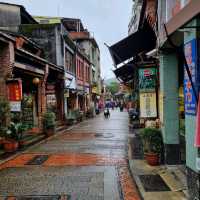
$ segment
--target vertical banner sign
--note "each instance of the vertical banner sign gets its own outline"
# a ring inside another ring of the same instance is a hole
[[[150,118],[157,117],[157,112],[156,97],[156,93],[154,92],[151,92],[147,93],[140,93],[140,117],[143,118]]]
[[[21,80],[11,80],[13,81],[9,81],[7,84],[8,92],[8,97],[9,101],[21,101],[22,99],[22,84]]]
[[[197,43],[196,39],[194,39],[189,42],[185,44],[184,49],[185,55],[189,68],[192,78],[192,80],[195,86],[196,86],[197,63]],[[188,115],[196,115],[196,101],[193,89],[187,73],[185,68],[184,73],[184,88],[185,106],[185,114]]]
[[[10,108],[12,112],[21,112],[21,108],[22,92],[22,81],[20,80],[12,80],[8,82],[7,83],[7,89],[8,95],[8,99],[10,102]]]
[[[139,69],[139,86],[140,92],[142,92],[155,91],[157,75],[157,71],[156,68],[143,68],[145,69],[141,68],[143,69]]]

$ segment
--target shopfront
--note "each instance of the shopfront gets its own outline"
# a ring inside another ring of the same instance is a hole
[[[56,117],[56,121],[63,123],[64,117],[64,74],[62,70],[58,70],[54,67],[50,67],[46,83],[46,101],[47,111],[50,111],[55,113]]]
[[[26,124],[29,128],[38,127],[40,126],[39,117],[39,113],[41,110],[41,98],[42,98],[39,93],[39,86],[44,77],[45,70],[39,69],[37,72],[28,68],[28,64],[26,65],[16,62],[13,71],[13,78],[7,81],[8,91],[11,95],[12,93],[12,88],[15,87],[16,89],[16,82],[20,85],[17,87],[21,88],[21,96],[22,94],[20,101],[13,101],[9,94],[9,99],[11,106],[11,110],[13,114],[18,116],[24,124]],[[23,66],[27,67],[25,68],[27,69],[22,69]]]

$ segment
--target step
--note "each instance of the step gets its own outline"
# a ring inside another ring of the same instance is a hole
[[[44,134],[38,134],[36,135],[25,135],[21,141],[19,142],[21,142],[23,147],[27,147],[36,143],[42,140],[46,137]]]
[[[182,191],[187,190],[187,186],[184,175],[183,175],[181,171],[177,168],[178,169],[172,169],[174,170],[168,169],[167,169],[159,171],[159,174],[167,184],[170,188],[171,190],[175,192],[178,191]]]
[[[60,126],[56,127],[56,132],[63,131],[67,129],[68,128],[64,125],[62,126]]]

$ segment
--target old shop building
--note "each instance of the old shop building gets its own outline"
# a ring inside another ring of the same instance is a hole
[[[195,144],[196,116],[197,118],[197,105],[199,89],[199,27],[200,1],[175,1],[169,0],[167,1],[158,2],[158,12],[160,16],[159,25],[159,40],[158,42],[161,52],[159,56],[160,64],[160,85],[162,109],[163,117],[161,118],[165,144],[167,144],[167,148],[166,152],[167,156],[166,162],[170,164],[180,163],[180,161],[185,161],[187,169],[187,179],[190,199],[200,199],[200,194],[199,192],[200,188],[199,184],[200,178],[199,172],[200,168],[198,160],[199,160],[199,146]],[[182,152],[182,145],[186,145],[185,156]]]
[[[57,67],[38,56],[41,52],[41,50],[38,46],[28,39],[23,36],[15,34],[7,34],[1,32],[1,85],[1,96],[7,99],[10,103],[11,107],[11,111],[16,114],[21,112],[22,116],[22,122],[28,125],[30,128],[35,127],[42,127],[42,116],[46,110],[46,84],[48,81],[48,77],[57,72]]]

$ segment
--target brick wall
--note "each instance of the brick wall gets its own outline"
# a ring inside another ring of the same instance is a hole
[[[6,80],[6,79],[11,78],[12,74],[12,70],[14,63],[14,47],[13,43],[10,42],[7,44],[0,43],[0,87],[0,96],[3,97],[7,98]]]

